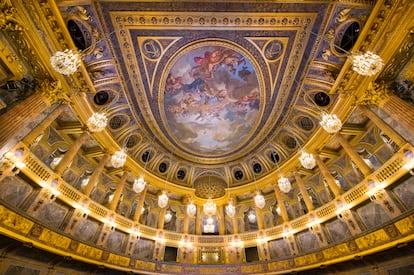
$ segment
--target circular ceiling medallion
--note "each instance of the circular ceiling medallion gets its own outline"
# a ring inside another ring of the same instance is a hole
[[[184,149],[199,154],[217,155],[227,153],[239,147],[252,131],[257,120],[261,102],[260,91],[260,85],[255,67],[246,54],[232,45],[224,43],[203,42],[186,49],[174,58],[167,69],[164,89],[163,93],[164,97],[163,104],[166,123],[171,134],[178,144],[182,145]]]

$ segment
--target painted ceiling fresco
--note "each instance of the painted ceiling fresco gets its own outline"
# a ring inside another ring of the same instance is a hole
[[[260,101],[259,95],[260,91],[255,69],[246,56],[226,46],[210,46],[206,45],[197,47],[186,52],[177,58],[170,69],[165,83],[164,96],[164,107],[166,119],[170,128],[176,139],[192,150],[210,153],[220,153],[230,150],[239,144],[248,134],[257,118]]]

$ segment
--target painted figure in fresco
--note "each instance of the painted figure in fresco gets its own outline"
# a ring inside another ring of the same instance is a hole
[[[164,93],[165,97],[164,101],[167,120],[179,140],[191,148],[207,152],[222,152],[228,150],[240,142],[241,138],[245,136],[256,119],[260,104],[259,87],[255,72],[252,65],[244,56],[230,48],[219,46],[206,46],[195,49],[177,60],[171,69],[166,80]]]

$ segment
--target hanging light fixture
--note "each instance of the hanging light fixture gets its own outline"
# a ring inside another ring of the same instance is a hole
[[[165,223],[169,223],[172,219],[173,216],[170,210],[169,210],[165,213],[164,218]]]
[[[291,183],[289,179],[285,177],[281,176],[278,180],[278,184],[279,188],[282,192],[287,193],[291,190]]]
[[[321,112],[322,118],[320,124],[324,130],[330,134],[334,134],[338,132],[339,132],[342,127],[342,123],[340,119],[334,114],[329,114],[325,112]]]
[[[376,74],[381,70],[384,65],[384,63],[381,57],[369,51],[368,51],[363,54],[351,54],[351,59],[353,66],[353,70],[359,74],[365,76],[372,76]]]
[[[304,168],[312,170],[316,165],[316,161],[313,156],[312,154],[305,152],[307,151],[302,150],[301,155],[299,158],[301,164]]]
[[[280,167],[277,160],[276,163],[280,176],[278,180],[278,186],[281,191],[285,193],[288,193],[291,189],[291,183],[287,177],[282,176],[280,169]],[[272,154],[274,154],[273,152]]]
[[[106,128],[108,120],[107,116],[103,113],[98,113],[96,112],[92,114],[92,115],[87,121],[87,126],[90,132],[100,132]]]
[[[264,196],[262,195],[260,191],[256,191],[256,195],[254,196],[254,200],[255,204],[258,208],[263,209],[265,207],[266,203]]]
[[[141,177],[139,178],[134,180],[133,189],[133,190],[135,193],[139,193],[143,191],[146,185],[146,183],[143,177]]]
[[[196,215],[197,209],[196,205],[191,201],[187,206],[186,211],[188,216],[190,217],[194,217]]]
[[[225,208],[226,215],[232,218],[234,217],[236,212],[236,208],[233,204],[233,200],[229,200],[228,204]]]
[[[169,199],[167,193],[166,189],[161,192],[163,193],[158,196],[158,206],[161,208],[165,208],[168,204]]]
[[[124,149],[120,149],[122,150],[115,152],[112,156],[110,161],[112,166],[115,168],[118,168],[123,167],[126,161],[127,155]]]
[[[208,200],[204,203],[203,208],[204,213],[209,216],[212,216],[216,214],[217,207],[213,200],[210,198],[211,199],[206,199]]]
[[[250,210],[247,216],[250,223],[255,223],[257,220],[255,211],[251,210]]]
[[[61,74],[66,75],[70,75],[76,72],[79,67],[81,63],[81,55],[78,51],[74,51],[66,49],[62,52],[58,51],[50,58],[50,62],[54,70]]]

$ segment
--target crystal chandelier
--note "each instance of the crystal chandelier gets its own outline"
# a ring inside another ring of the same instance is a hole
[[[322,114],[322,120],[321,118],[320,124],[323,128],[324,130],[330,134],[334,134],[338,132],[341,128],[342,127],[342,123],[340,119],[334,114],[328,114],[324,112]]]
[[[165,223],[169,223],[172,219],[172,215],[173,216],[171,212],[172,211],[167,211],[164,216],[164,219]]]
[[[210,216],[215,215],[217,208],[217,207],[213,200],[209,198],[203,206],[203,210],[206,215]]]
[[[310,154],[302,150],[302,153],[300,157],[299,158],[301,164],[304,168],[308,169],[312,169],[316,166],[316,162],[312,154]]]
[[[196,205],[192,202],[190,202],[187,206],[187,207],[186,211],[188,216],[193,217],[196,215],[197,210]]]
[[[383,61],[381,57],[369,51],[363,54],[353,55],[352,54],[351,58],[353,66],[353,70],[357,72],[359,74],[366,76],[372,76],[376,74],[381,70],[384,65]]]
[[[235,206],[234,206],[232,201],[231,200],[225,208],[226,215],[232,218],[233,217],[235,216],[236,210]]]
[[[263,209],[265,207],[266,203],[264,196],[259,192],[261,191],[257,191],[255,196],[254,199],[255,204],[258,208]]]
[[[92,115],[87,121],[87,126],[90,132],[100,132],[105,129],[105,128],[107,125],[108,119],[105,114],[101,113],[96,113],[96,112],[92,114]]]
[[[121,168],[119,167],[125,166],[124,165],[126,161],[126,157],[127,157],[126,153],[124,149],[121,149],[121,150],[114,153],[111,158],[111,165],[115,168]]]
[[[278,184],[279,188],[282,192],[287,193],[291,190],[291,183],[288,178],[281,176],[278,180]]]
[[[249,212],[247,216],[250,223],[255,223],[256,221],[256,215],[254,211],[253,210],[249,211]]]
[[[76,72],[79,67],[81,63],[81,57],[79,53],[78,52],[66,49],[63,52],[59,51],[54,54],[50,59],[50,62],[54,70],[61,74],[66,75],[70,75]]]
[[[161,208],[165,208],[167,206],[169,199],[166,193],[166,190],[163,190],[161,195],[158,196],[158,206]]]
[[[139,177],[141,178],[135,179],[133,186],[133,190],[135,193],[139,193],[143,191],[146,185],[146,182],[145,182],[143,177]]]

